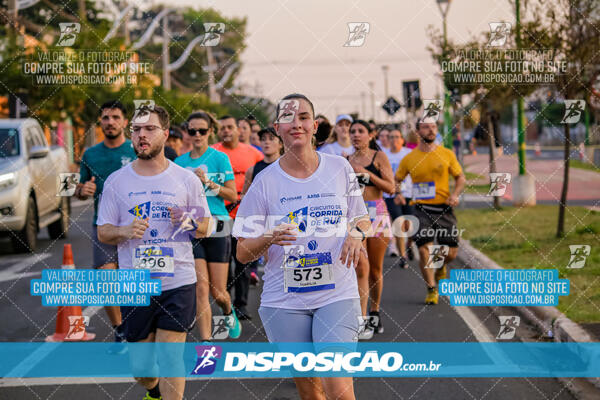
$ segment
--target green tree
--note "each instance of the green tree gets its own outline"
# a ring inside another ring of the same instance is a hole
[[[551,6],[546,2],[538,0],[530,4],[535,20],[530,21],[527,25],[527,31],[531,41],[541,41],[556,52],[558,61],[565,61],[566,69],[556,74],[556,83],[553,88],[565,99],[587,99],[589,108],[590,85],[593,79],[600,71],[600,13],[600,0],[555,0]],[[569,124],[564,123],[564,156],[563,183],[559,205],[559,213],[556,236],[561,238],[566,234],[564,225],[569,181],[569,162],[572,143]]]

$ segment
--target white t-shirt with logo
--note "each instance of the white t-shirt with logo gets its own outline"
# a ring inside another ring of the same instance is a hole
[[[136,173],[130,163],[111,174],[106,180],[100,201],[97,225],[110,224],[116,226],[123,226],[131,224],[135,218],[149,218],[149,226],[146,230],[142,239],[132,239],[118,244],[118,263],[120,269],[143,268],[150,268],[152,278],[160,278],[162,282],[162,291],[168,290],[197,282],[190,236],[194,229],[193,225],[188,227],[189,231],[182,231],[181,227],[175,227],[171,224],[169,208],[179,208],[191,213],[194,219],[211,216],[202,184],[195,174],[169,161],[169,167],[159,175],[143,176]]]
[[[323,153],[336,155],[340,156],[349,155],[353,154],[355,151],[354,146],[350,145],[349,147],[343,147],[337,142],[333,142],[335,143],[326,144],[321,147],[318,151]]]
[[[391,152],[389,149],[383,149],[390,162],[390,163],[395,176],[395,174],[399,166],[402,159],[413,150],[402,146],[400,151],[396,153]],[[407,175],[405,179],[401,183],[401,193],[403,197],[408,198],[412,198],[412,181],[410,175]],[[384,192],[383,196],[387,198],[395,197],[395,195],[391,195]]]
[[[355,191],[356,183],[351,166],[345,158],[319,153],[319,167],[309,178],[299,179],[288,175],[281,167],[278,160],[258,175],[242,200],[233,229],[233,236],[240,238],[258,237],[282,223],[297,225],[297,239],[292,246],[271,245],[268,251],[268,262],[265,267],[264,284],[261,300],[261,306],[290,309],[314,309],[340,300],[359,298],[355,268],[347,268],[340,260],[341,250],[347,234],[347,223],[358,217],[368,216],[360,191]],[[293,269],[300,264],[305,267],[312,267],[316,275],[307,270]],[[295,264],[286,263],[284,269],[284,261],[297,260]],[[312,281],[305,280],[307,273]],[[299,282],[293,282],[297,277]]]

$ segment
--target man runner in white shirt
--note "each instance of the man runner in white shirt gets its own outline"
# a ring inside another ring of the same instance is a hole
[[[190,232],[196,237],[204,237],[209,230],[210,214],[202,184],[193,173],[169,161],[164,155],[164,146],[169,134],[169,115],[163,107],[140,108],[133,117],[131,126],[132,140],[137,159],[109,176],[105,183],[100,203],[98,219],[98,239],[104,243],[118,246],[119,268],[148,268],[152,278],[161,278],[161,295],[152,297],[149,306],[122,306],[123,331],[128,342],[185,342],[187,333],[194,326],[196,310],[196,277],[192,247],[189,237]],[[169,399],[182,399],[185,386],[185,377],[135,378],[148,391],[143,400]],[[158,357],[161,365],[176,365],[183,362],[182,354],[171,349],[167,352],[130,354],[132,365],[140,365],[146,367],[155,365]],[[191,226],[192,230],[182,233],[178,230],[181,224]],[[190,215],[194,215],[194,221],[189,221]],[[182,215],[187,215],[188,220],[183,220]]]

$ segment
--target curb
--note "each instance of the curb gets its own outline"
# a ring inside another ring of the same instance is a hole
[[[550,333],[556,342],[596,342],[590,334],[579,325],[571,320],[567,317],[555,307],[551,306],[528,307],[522,306],[512,306],[524,317],[541,331],[546,334]],[[469,241],[465,239],[461,239],[457,258],[465,264],[469,268],[492,269],[505,269],[471,245]],[[600,378],[585,378],[596,387],[600,390]]]

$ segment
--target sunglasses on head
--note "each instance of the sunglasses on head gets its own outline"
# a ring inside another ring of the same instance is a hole
[[[198,133],[203,136],[207,134],[208,134],[209,130],[208,128],[204,128],[196,129],[188,128],[187,131],[190,136],[194,136]]]

